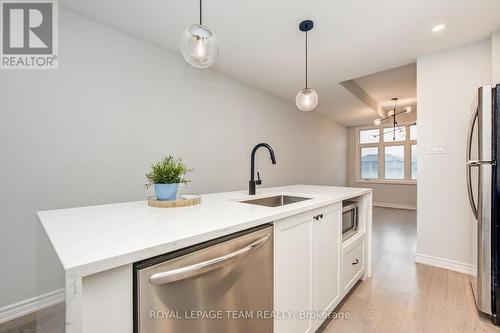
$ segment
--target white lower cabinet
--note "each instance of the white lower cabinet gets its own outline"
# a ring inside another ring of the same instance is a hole
[[[364,272],[365,266],[365,242],[364,237],[359,239],[343,249],[342,266],[342,279],[343,295],[347,294],[349,291],[356,283],[361,277]]]
[[[312,311],[312,282],[313,278],[312,274],[313,234],[314,222],[312,213],[305,213],[275,222],[274,239],[274,307],[276,315],[281,317],[274,320],[274,333],[314,332],[312,320],[301,320],[298,316],[300,311]]]
[[[333,206],[328,206],[320,213],[323,217],[314,223],[314,255],[313,259],[314,267],[314,285],[315,305],[314,310],[318,312],[319,318],[315,320],[316,324],[315,329],[319,327],[329,313],[333,310],[340,300],[340,262],[341,240],[341,211],[339,207]]]
[[[328,313],[332,311],[340,300],[340,296],[341,208],[340,204],[335,204],[275,222],[274,243],[274,307],[278,317],[274,322],[274,333],[295,333],[314,332],[325,319],[318,318],[323,312]]]

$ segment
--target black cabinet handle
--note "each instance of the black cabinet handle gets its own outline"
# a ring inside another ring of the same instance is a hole
[[[320,218],[322,219],[323,218],[323,214],[319,214],[315,216],[313,216],[313,220],[314,218],[317,222]]]
[[[359,260],[357,257],[353,263],[352,261],[352,265],[356,265],[359,264]]]

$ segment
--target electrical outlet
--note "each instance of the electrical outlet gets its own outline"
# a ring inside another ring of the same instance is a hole
[[[434,144],[429,144],[427,147],[427,153],[430,154],[445,154],[445,144],[443,143],[432,143]]]

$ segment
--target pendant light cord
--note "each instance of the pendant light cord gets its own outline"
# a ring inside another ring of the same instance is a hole
[[[200,0],[199,3],[199,16],[200,14],[199,20],[201,26],[202,24],[202,0]]]
[[[305,88],[308,89],[308,33],[306,30],[305,35]]]

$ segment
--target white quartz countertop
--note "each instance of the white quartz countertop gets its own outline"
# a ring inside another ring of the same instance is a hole
[[[202,203],[196,206],[179,208],[153,208],[148,206],[146,201],[142,201],[45,211],[37,212],[42,224],[67,274],[74,274],[85,276],[189,246],[296,214],[370,192],[370,189],[360,188],[302,185],[258,189],[256,196],[249,197],[247,191],[237,191],[202,195]],[[274,194],[284,194],[309,197],[313,199],[278,207],[267,207],[241,203],[237,200],[257,198]]]

